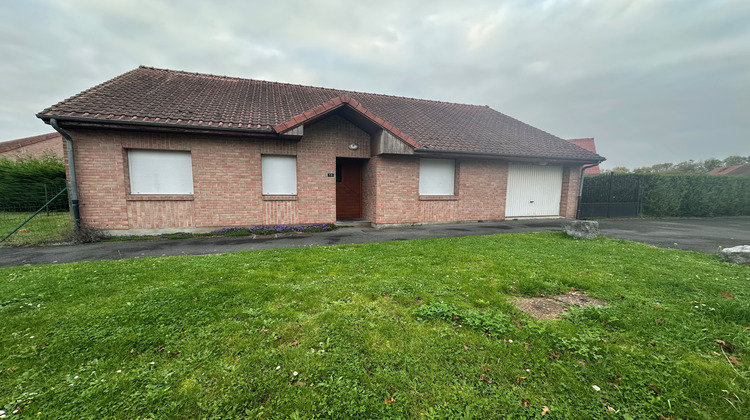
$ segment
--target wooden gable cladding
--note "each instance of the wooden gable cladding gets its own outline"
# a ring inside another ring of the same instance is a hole
[[[398,138],[386,130],[381,130],[372,136],[372,155],[389,154],[401,154],[410,155],[414,154],[414,149],[409,145]]]

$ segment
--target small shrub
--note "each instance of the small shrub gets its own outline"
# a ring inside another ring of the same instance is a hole
[[[329,223],[327,224],[288,225],[283,224],[279,225],[257,225],[250,227],[232,227],[224,228],[214,231],[218,234],[225,234],[229,236],[241,236],[250,234],[255,235],[269,235],[281,233],[309,233],[330,231],[335,229],[335,225]]]

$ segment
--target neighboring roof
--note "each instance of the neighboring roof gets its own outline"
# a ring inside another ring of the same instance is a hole
[[[46,134],[29,137],[13,140],[0,142],[0,153],[4,153],[24,147],[52,139],[61,137],[60,133],[55,132]]]
[[[597,153],[594,138],[582,138],[578,139],[568,139],[567,141],[594,153]],[[587,168],[585,169],[584,174],[598,174],[601,172],[598,165],[593,167]]]
[[[282,133],[336,108],[346,106],[353,108],[416,149],[516,156],[532,156],[598,162],[605,158],[485,106],[460,104],[290,84],[160,69],[142,66],[45,109],[36,116],[48,122],[51,117],[63,121],[69,120],[115,124],[141,124],[202,129],[216,129],[274,133]]]
[[[596,148],[594,138],[582,138],[578,139],[570,139],[566,140],[576,145],[585,149],[593,152],[596,153]]]
[[[736,165],[724,167],[719,167],[712,170],[707,174],[714,175],[739,175],[750,176],[750,164],[745,164],[741,165]]]

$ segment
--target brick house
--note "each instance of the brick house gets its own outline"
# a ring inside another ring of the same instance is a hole
[[[270,224],[330,223],[349,218],[365,220],[375,225],[492,220],[530,216],[575,216],[582,166],[603,161],[603,157],[486,107],[150,68],[140,67],[43,110],[37,116],[70,137],[74,151],[70,162],[80,207],[80,223],[119,234],[140,232],[206,230],[219,227]]]
[[[708,172],[709,175],[722,175],[745,176],[750,176],[750,164],[743,164],[741,165],[735,165],[715,168]]]
[[[40,158],[47,155],[56,156],[62,158],[64,153],[63,148],[64,144],[62,136],[56,132],[46,134],[7,141],[0,142],[0,158],[6,158],[13,160],[30,157],[35,158]]]

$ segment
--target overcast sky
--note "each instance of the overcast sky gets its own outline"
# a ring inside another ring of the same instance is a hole
[[[141,65],[488,106],[563,138],[595,137],[599,153],[608,159],[602,167],[626,166],[631,168],[659,163],[750,154],[750,1],[616,1],[478,1],[332,0],[328,1],[120,0],[3,0],[0,12],[0,142],[53,131],[33,116],[48,106]]]

